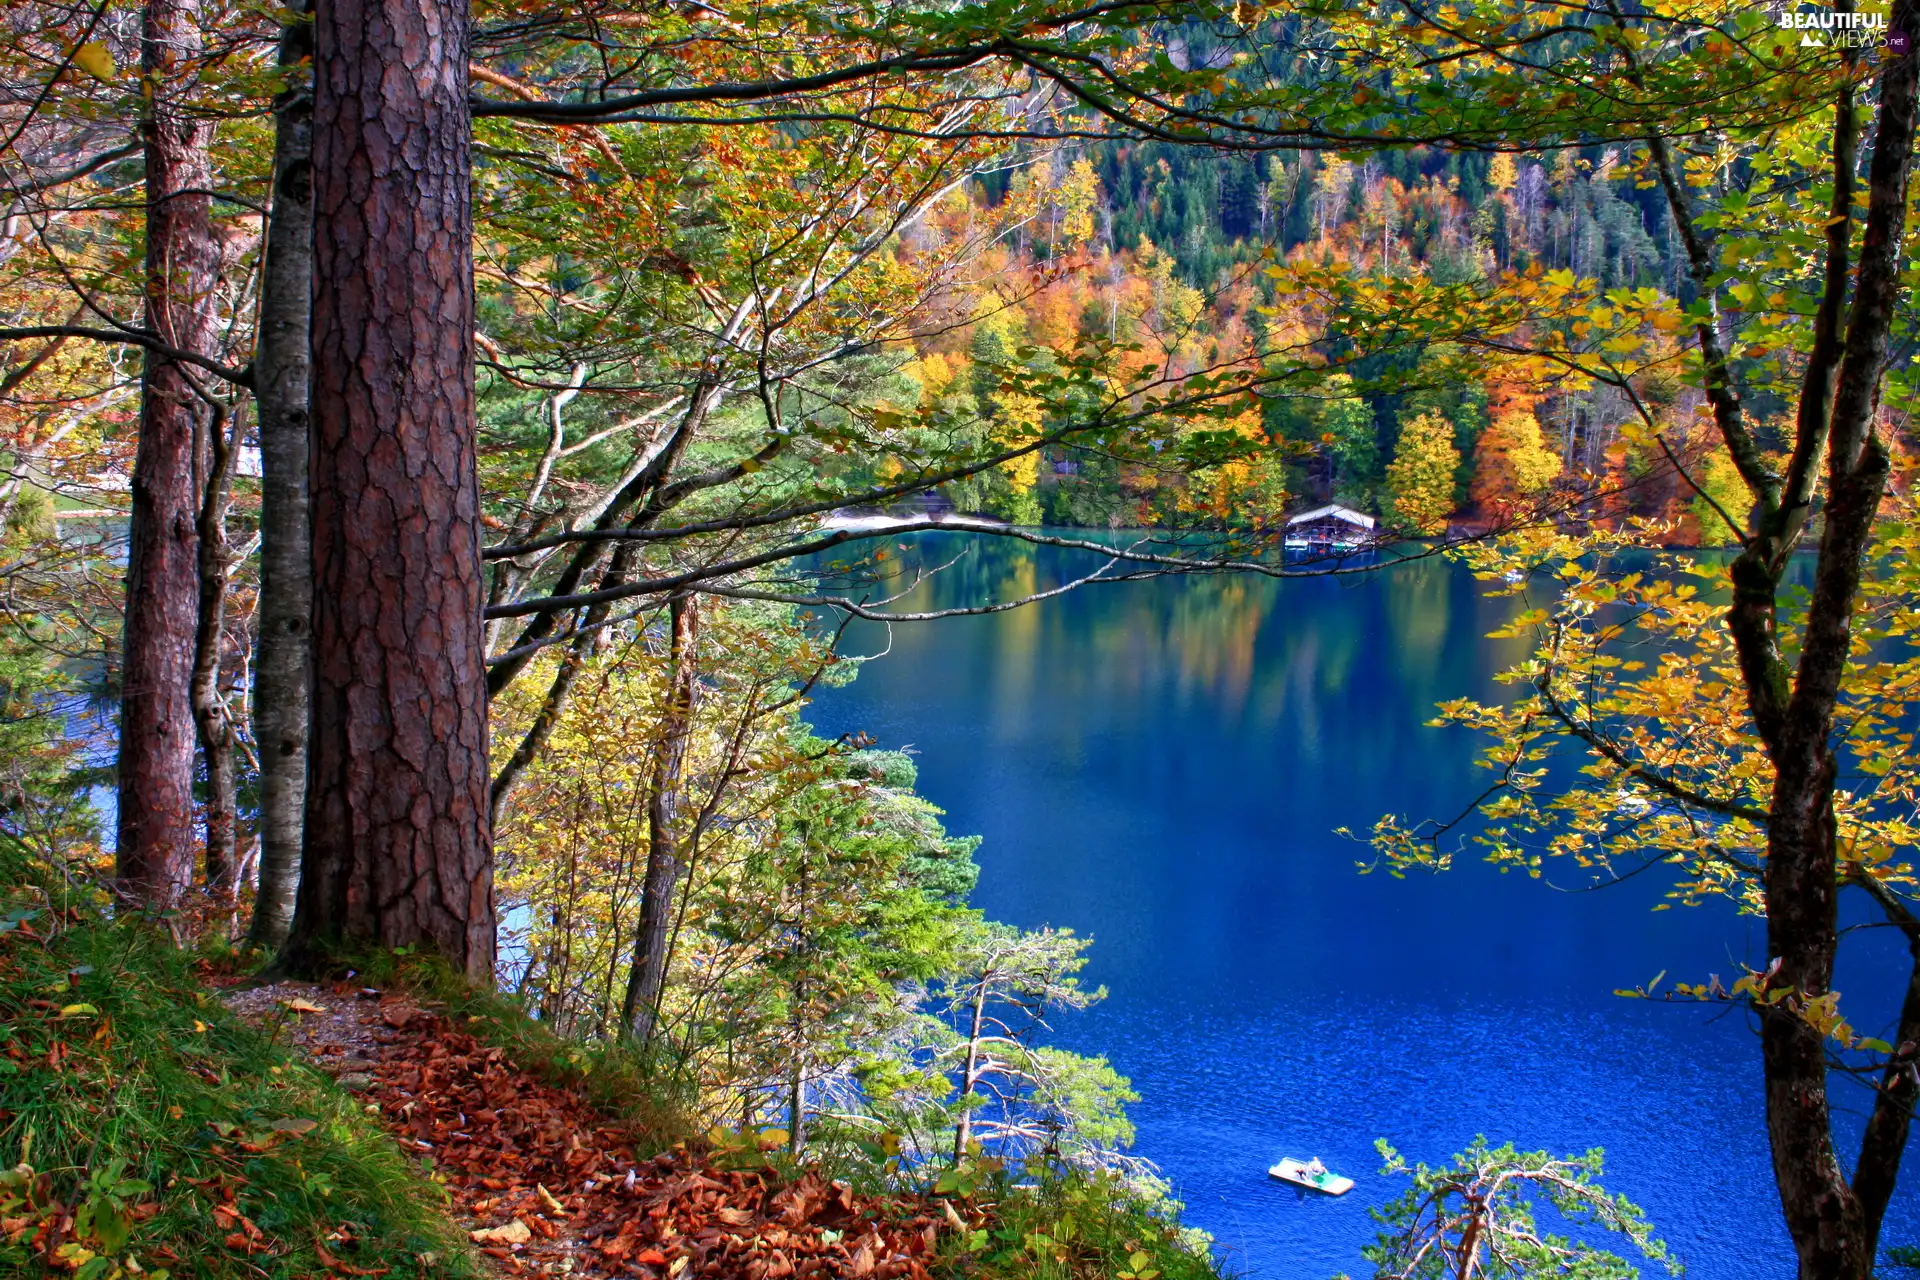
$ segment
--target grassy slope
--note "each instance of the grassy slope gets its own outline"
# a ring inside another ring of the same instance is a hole
[[[78,1271],[83,1280],[166,1270],[176,1277],[304,1277],[363,1274],[386,1267],[392,1277],[473,1275],[465,1240],[443,1213],[439,1189],[410,1166],[355,1099],[236,1020],[200,982],[192,961],[152,927],[108,924],[89,910],[57,911],[39,891],[15,890],[4,916],[16,925],[0,937],[0,1165],[22,1165],[0,1181],[0,1275]]]
[[[479,1274],[440,1186],[399,1152],[360,1100],[232,1016],[204,983],[196,962],[153,926],[109,923],[92,906],[61,908],[47,890],[4,876],[0,881],[0,1167],[19,1166],[0,1175],[0,1275],[75,1274],[82,1280],[110,1280],[165,1271],[175,1277],[468,1276]],[[1144,1280],[1210,1280],[1214,1268],[1183,1245],[1174,1224],[1107,1186],[1075,1176],[1016,1191],[1004,1175],[981,1187],[966,1216],[987,1228],[942,1237],[940,1270],[947,1276],[1031,1280],[1139,1275]],[[453,1013],[528,1069],[667,1141],[680,1127],[676,1107],[651,1098],[644,1072],[618,1053],[594,1052],[555,1038],[501,997],[476,993],[431,964],[389,960],[364,977],[407,986]],[[890,1180],[879,1170],[834,1169],[860,1183]]]

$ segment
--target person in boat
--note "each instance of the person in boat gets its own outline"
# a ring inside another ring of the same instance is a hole
[[[1328,1172],[1326,1167],[1316,1155],[1304,1168],[1304,1172],[1308,1177],[1319,1178]]]

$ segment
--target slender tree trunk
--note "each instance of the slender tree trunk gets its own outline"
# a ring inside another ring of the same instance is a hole
[[[1909,1136],[1915,1103],[1920,1100],[1920,1070],[1916,1070],[1916,1058],[1920,1056],[1920,922],[1902,907],[1895,906],[1893,922],[1907,934],[1911,962],[1909,979],[1893,1041],[1896,1047],[1883,1072],[1878,1095],[1864,1131],[1852,1189],[1861,1202],[1864,1232],[1863,1252],[1869,1257],[1877,1256],[1880,1230],[1896,1184],[1900,1165]]]
[[[255,661],[254,728],[259,750],[260,872],[249,942],[264,949],[279,948],[291,927],[303,838],[310,680],[311,546],[308,509],[310,328],[313,267],[312,38],[311,3],[295,4],[296,19],[282,28],[278,63],[293,80],[276,99],[272,209],[267,231],[254,367],[262,468],[259,630]]]
[[[680,871],[679,824],[682,774],[695,701],[697,664],[695,650],[699,623],[697,599],[677,594],[670,602],[670,646],[660,745],[653,763],[649,795],[649,849],[632,968],[625,999],[624,1022],[633,1040],[645,1045],[654,1033],[665,980],[665,963]]]
[[[1849,271],[1854,163],[1859,127],[1853,90],[1842,91],[1834,112],[1832,200],[1823,289],[1809,345],[1792,455],[1783,471],[1763,458],[1734,387],[1723,328],[1710,319],[1697,326],[1707,397],[1730,453],[1754,499],[1750,537],[1729,570],[1734,593],[1726,617],[1754,724],[1774,768],[1764,882],[1770,960],[1759,1004],[1768,1130],[1778,1193],[1803,1280],[1870,1280],[1880,1224],[1904,1150],[1914,1094],[1914,1036],[1920,1035],[1920,974],[1914,981],[1863,1138],[1851,1186],[1834,1146],[1824,1034],[1801,1014],[1831,990],[1839,938],[1834,712],[1849,658],[1864,559],[1889,470],[1889,457],[1873,432],[1893,313],[1901,294],[1899,261],[1916,122],[1916,59],[1910,54],[1881,61],[1877,117],[1858,267]],[[1781,584],[1814,497],[1815,465],[1825,449],[1829,499],[1798,658],[1789,665],[1776,636]],[[1663,138],[1647,139],[1693,281],[1710,308],[1716,263],[1693,219],[1681,175]],[[1914,33],[1915,0],[1895,0],[1887,31]],[[1901,906],[1882,905],[1915,941],[1920,927]]]
[[[1850,1186],[1834,1145],[1825,1037],[1798,1010],[1831,990],[1839,943],[1837,823],[1833,799],[1839,763],[1831,747],[1834,701],[1845,664],[1867,542],[1888,472],[1887,454],[1870,436],[1858,462],[1849,462],[1842,448],[1847,432],[1837,412],[1833,429],[1831,493],[1794,691],[1784,713],[1769,820],[1766,895],[1769,953],[1774,959],[1767,985],[1789,990],[1781,1004],[1760,1006],[1769,1136],[1783,1210],[1800,1259],[1801,1280],[1871,1280],[1883,1202],[1871,1206]],[[1896,1095],[1882,1091],[1868,1126],[1891,1138],[1883,1112]],[[1891,1156],[1896,1168],[1907,1127],[1901,1122]],[[1883,1165],[1886,1158],[1863,1155],[1862,1165]]]
[[[198,521],[199,612],[190,698],[206,773],[205,818],[205,889],[221,912],[229,914],[238,888],[235,736],[232,716],[222,689],[227,594],[232,558],[226,527],[234,459],[240,440],[241,415],[233,410],[231,432],[223,432],[222,414],[214,413],[208,434],[212,449]]]
[[[702,376],[690,393],[685,411],[665,444],[607,505],[591,526],[596,532],[616,528],[624,519],[629,530],[647,528],[662,513],[661,489],[694,436],[719,401],[718,389],[711,376]],[[532,662],[535,650],[531,647],[551,635],[561,624],[564,614],[551,612],[534,615],[517,634],[507,652],[516,656],[499,659],[487,674],[489,696],[496,696]],[[602,561],[604,545],[589,542],[578,548],[557,577],[549,593],[556,596],[573,592]],[[608,559],[608,567],[600,580],[602,587],[623,585],[634,567],[638,553],[633,543],[622,543]]]
[[[983,971],[974,993],[967,1048],[958,1100],[961,1109],[956,1131],[953,1159],[956,1166],[963,1160],[972,1136],[972,1108],[968,1105],[978,1082],[979,1048],[984,1022],[984,1009],[991,978],[991,969]]]
[[[565,710],[586,657],[592,650],[591,636],[581,636],[569,643],[547,692],[530,725],[513,752],[494,776],[490,786],[490,822],[495,832],[501,828],[509,811],[512,795],[542,751]]]
[[[804,979],[796,983],[794,1012],[791,1020],[794,1039],[794,1062],[788,1090],[789,1152],[797,1156],[803,1148],[806,1138],[805,1084],[808,1055],[806,1049],[804,1018],[805,984]]]
[[[587,658],[599,651],[605,640],[603,626],[613,609],[609,602],[592,606],[577,618],[579,634],[568,642],[567,650],[530,725],[513,752],[494,775],[490,788],[490,820],[495,831],[499,830],[510,810],[512,795],[540,755],[564,712]],[[623,585],[629,580],[640,554],[635,543],[624,543],[614,551],[599,579],[600,588]],[[489,671],[490,697],[500,690],[492,686],[494,676],[511,664],[501,664]],[[504,578],[495,578],[496,588],[502,585]]]
[[[197,619],[198,556],[195,442],[204,408],[187,367],[151,351],[145,359],[139,432],[132,482],[118,775],[117,872],[129,897],[153,907],[170,907],[190,888],[194,869],[193,763],[195,732],[189,694]],[[176,96],[201,45],[199,0],[147,0],[142,27],[142,75],[154,88],[141,124],[146,170],[146,321],[153,333],[176,349],[211,356],[216,342],[212,297],[218,252],[210,217],[211,172],[207,146],[212,127],[181,110]]]
[[[318,8],[315,29],[312,531],[314,672],[304,855],[294,923],[283,968],[312,969],[337,944],[425,946],[477,981],[491,981],[496,938],[488,796],[486,691],[474,409],[467,5],[461,0],[335,0]]]
[[[798,832],[801,859],[796,880],[794,932],[797,936],[790,1028],[792,1039],[792,1069],[788,1085],[789,1151],[797,1156],[804,1145],[806,1120],[805,1097],[806,1070],[809,1056],[806,1031],[807,993],[805,954],[808,948],[807,922],[810,905],[809,880],[810,832],[806,823],[801,822]]]

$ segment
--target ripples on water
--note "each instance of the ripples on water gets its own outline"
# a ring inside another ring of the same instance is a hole
[[[1375,1230],[1365,1211],[1401,1189],[1379,1175],[1374,1138],[1389,1138],[1409,1159],[1440,1163],[1479,1133],[1529,1149],[1606,1150],[1606,1185],[1640,1203],[1697,1280],[1786,1280],[1795,1270],[1771,1181],[1762,1125],[1757,1045],[1744,1018],[1721,1009],[1624,1001],[1609,994],[1667,972],[1694,981],[1759,957],[1760,933],[1721,907],[1653,912],[1655,885],[1570,894],[1471,863],[1443,877],[1359,876],[1363,848],[1332,834],[1341,825],[1364,831],[1380,813],[1453,814],[1484,784],[1468,734],[1425,727],[1439,698],[1496,693],[1490,676],[1519,650],[1483,638],[1515,606],[1485,599],[1466,572],[1434,563],[1341,582],[1196,579],[1097,587],[1018,612],[895,628],[890,651],[849,687],[823,692],[811,712],[822,731],[865,730],[885,746],[915,749],[924,795],[948,810],[950,831],[985,835],[976,905],[1011,924],[1065,926],[1096,937],[1087,979],[1110,989],[1108,1002],[1059,1026],[1065,1046],[1105,1055],[1136,1084],[1137,1151],[1158,1162],[1233,1268],[1278,1280],[1367,1272],[1358,1251]],[[1061,564],[1029,550],[980,545],[897,607],[951,606],[1057,582]],[[1264,1176],[1281,1154],[1319,1157],[1360,1184],[1344,1199],[1303,1198]],[[1862,1028],[1879,1031],[1893,1011],[1893,988],[1840,982]],[[1904,1187],[1888,1216],[1885,1243],[1920,1243],[1920,1202]],[[1888,938],[1857,971],[1902,972],[1899,948]],[[849,652],[878,651],[888,639],[875,626],[850,634]],[[943,534],[938,560],[961,545]]]

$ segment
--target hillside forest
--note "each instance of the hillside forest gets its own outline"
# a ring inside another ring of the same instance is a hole
[[[18,0],[0,15],[0,1142],[0,1263],[28,1274],[133,1275],[1214,1276],[1220,1266],[1132,1138],[1133,1085],[1106,1060],[1060,1048],[1054,1026],[1107,994],[1082,980],[1088,937],[998,924],[973,906],[978,840],[947,829],[902,745],[815,732],[809,701],[859,674],[845,628],[1033,608],[1068,590],[1185,574],[1299,577],[1449,556],[1524,603],[1510,702],[1443,704],[1442,719],[1481,740],[1493,784],[1455,824],[1383,817],[1368,856],[1394,874],[1448,869],[1457,822],[1503,868],[1661,878],[1676,906],[1718,897],[1765,921],[1771,967],[1680,991],[1751,1019],[1779,1205],[1802,1280],[1869,1280],[1920,1089],[1920,978],[1884,1037],[1856,1031],[1833,988],[1842,895],[1920,949],[1911,858],[1910,271],[1903,255],[1916,108],[1911,5],[1795,43],[1773,13],[1727,4],[955,4],[296,0]],[[1600,1161],[1480,1142],[1439,1166],[1382,1154],[1398,1187],[1362,1260],[1380,1277],[1626,1275],[1667,1258],[1641,1211],[1600,1187]],[[973,606],[914,612],[903,599],[933,572],[911,539],[951,524],[1078,557],[1064,586],[995,580]],[[1360,556],[1289,556],[1287,520],[1331,503],[1373,520]],[[1534,1231],[1534,1205],[1574,1221],[1573,1237]]]

